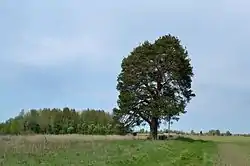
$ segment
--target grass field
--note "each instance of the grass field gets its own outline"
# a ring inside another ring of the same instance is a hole
[[[0,138],[0,165],[9,166],[23,165],[28,166],[44,165],[59,166],[63,165],[68,166],[76,166],[80,165],[89,166],[173,166],[220,166],[224,165],[241,166],[250,166],[250,161],[248,165],[248,160],[250,153],[250,138],[244,137],[213,137],[205,136],[201,137],[197,136],[192,136],[193,139],[187,138],[182,138],[174,140],[162,141],[136,140],[131,136],[92,136],[74,135],[52,136],[44,136],[38,135],[36,136],[14,136],[10,137],[4,136]]]

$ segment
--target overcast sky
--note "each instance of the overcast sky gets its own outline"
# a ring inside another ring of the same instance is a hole
[[[194,68],[195,77],[193,83],[193,88],[197,96],[192,100],[187,109],[188,113],[181,118],[173,127],[180,130],[205,130],[214,129],[229,130],[233,132],[250,132],[249,122],[250,114],[250,74],[250,52],[249,48],[250,38],[250,1],[244,0],[214,0],[208,1],[186,0],[154,0],[120,1],[108,0],[104,1],[64,0],[45,0],[41,1],[27,0],[2,0],[0,7],[0,99],[1,121],[5,120],[18,114],[21,109],[52,107],[62,107],[67,106],[79,109],[90,108],[110,110],[116,105],[117,96],[116,87],[116,78],[120,70],[120,64],[123,57],[128,55],[131,50],[144,40],[152,40],[169,33],[179,37],[183,45],[187,46]]]

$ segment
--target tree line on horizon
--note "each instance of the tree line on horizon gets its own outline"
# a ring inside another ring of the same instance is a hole
[[[90,109],[79,111],[66,107],[62,109],[57,108],[49,109],[51,108],[37,109],[32,109],[26,112],[22,110],[17,117],[11,118],[4,122],[0,124],[0,133],[3,134],[84,134],[93,135],[95,134],[100,135],[104,135],[117,134],[122,135],[131,132],[130,128],[125,126],[114,118],[112,114],[102,110],[98,110]]]
[[[188,135],[193,136],[239,136],[250,137],[250,133],[244,133],[246,134],[240,133],[232,133],[228,130],[225,132],[223,132],[218,129],[212,129],[208,131],[202,131],[202,130],[198,132],[196,132],[193,130],[192,130],[188,132],[189,131],[173,130],[166,129],[162,129],[158,131],[160,134],[164,134],[167,133],[179,135],[186,136]],[[139,134],[147,134],[151,133],[149,131],[144,129],[145,128],[142,128],[136,132]]]
[[[17,117],[11,118],[4,122],[0,124],[0,134],[12,134],[16,135],[23,134],[57,134],[55,135],[64,134],[74,134],[97,135],[112,135],[110,134],[124,135],[133,132],[132,128],[123,124],[116,120],[112,113],[107,112],[100,110],[89,109],[78,111],[66,107],[62,109],[56,108],[32,109],[26,112],[22,110]],[[199,131],[201,132],[196,132],[193,130],[187,132],[176,130],[162,129],[157,132],[161,133],[172,133],[180,135],[197,135],[220,136],[230,136],[234,135],[245,136],[249,136],[249,134],[232,134],[229,130],[223,133],[219,130],[212,129],[207,132]],[[149,134],[149,131],[142,128],[136,133],[145,134]]]

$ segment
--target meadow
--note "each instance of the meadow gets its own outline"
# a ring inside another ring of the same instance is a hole
[[[161,165],[168,166],[210,166],[219,165],[245,166],[250,165],[248,160],[250,152],[250,138],[234,136],[229,137],[209,136],[191,136],[191,138],[180,137],[172,140],[164,140],[153,141],[144,139],[145,136],[138,137],[128,136],[120,136],[116,135],[108,136],[69,135],[35,135],[33,136],[2,136],[0,141],[0,161],[1,165],[8,166],[24,165],[27,166],[43,165],[54,166],[67,165],[76,166],[80,165],[89,166],[157,166]]]

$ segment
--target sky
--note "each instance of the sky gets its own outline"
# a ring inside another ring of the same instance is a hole
[[[250,38],[250,12],[248,8],[250,2],[246,0],[214,0],[208,1],[186,0],[154,0],[120,1],[108,0],[104,1],[62,0],[45,0],[41,1],[27,0],[2,0],[0,4],[0,106],[1,113],[0,122],[15,116],[23,109],[57,107],[61,108],[66,106],[78,109],[94,108],[110,111],[115,107],[117,98],[116,83],[117,76],[120,71],[121,60],[129,54],[135,46],[146,40],[154,40],[163,35],[170,34],[178,37],[183,45],[187,47],[194,69],[193,88],[196,94],[187,107],[187,114],[183,115],[179,121],[173,124],[173,129],[188,131],[194,129],[195,131],[217,129],[224,131],[229,130],[236,133],[250,133],[249,121],[250,113],[249,109],[250,103],[250,77],[247,71],[250,70],[250,52],[249,48]]]

